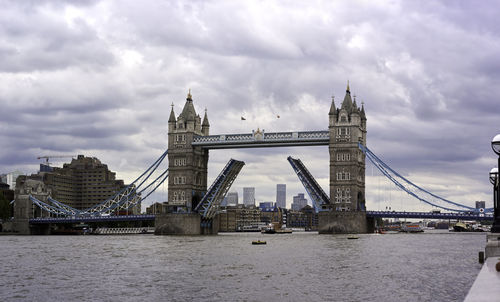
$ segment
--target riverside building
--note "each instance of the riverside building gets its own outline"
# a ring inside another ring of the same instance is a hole
[[[86,209],[100,203],[113,196],[119,191],[126,187],[123,180],[116,179],[116,173],[109,170],[108,166],[95,157],[86,157],[83,155],[78,155],[76,159],[72,159],[71,163],[66,163],[61,167],[51,167],[50,172],[42,172],[29,176],[22,176],[18,178],[18,185],[22,186],[29,184],[28,179],[37,180],[41,181],[50,193],[50,195],[53,199],[80,210]],[[139,203],[129,210],[127,214],[140,214],[141,204]],[[20,188],[19,192],[27,191]]]

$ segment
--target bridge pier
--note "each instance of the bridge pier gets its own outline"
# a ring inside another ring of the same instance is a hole
[[[218,235],[218,216],[209,221],[205,220],[197,213],[169,213],[167,214],[161,214],[156,216],[155,223],[155,235]]]
[[[318,216],[318,230],[319,234],[332,234],[373,233],[375,220],[372,218],[366,216],[366,212],[362,211],[329,211],[325,212],[320,212]]]

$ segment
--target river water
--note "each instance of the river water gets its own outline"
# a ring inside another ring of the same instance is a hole
[[[290,235],[263,235],[256,233],[227,233],[216,236],[163,236],[145,235],[101,236],[0,236],[0,301],[259,301],[463,301],[480,269],[477,253],[485,246],[485,233],[456,233],[428,231],[422,234],[359,235],[358,240],[349,240],[346,235],[319,235],[315,233],[296,232]],[[265,239],[268,245],[251,245],[251,240]]]

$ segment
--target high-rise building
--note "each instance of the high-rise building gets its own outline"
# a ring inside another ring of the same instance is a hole
[[[236,192],[229,192],[226,197],[227,199],[227,206],[234,206],[238,205],[238,193]]]
[[[220,204],[221,207],[226,207],[228,202],[227,199],[227,194],[223,199]]]
[[[20,175],[24,175],[25,174],[21,171],[14,171],[9,173],[1,175],[1,182],[3,182],[9,185],[10,190],[15,190],[16,186],[16,180]]]
[[[304,196],[304,193],[299,193],[298,195],[293,197],[292,210],[297,211],[299,211],[306,206],[307,206],[307,200]]]
[[[276,206],[280,208],[286,208],[286,184],[277,184],[276,197]]]
[[[485,201],[476,201],[475,204],[476,209],[482,209],[480,208],[484,209],[485,207]]]
[[[243,188],[243,202],[244,206],[255,206],[255,187],[247,187]]]
[[[329,145],[330,161],[330,202],[334,210],[339,211],[365,211],[365,156],[359,147],[359,143],[366,145],[366,117],[363,104],[359,109],[354,96],[354,102],[351,98],[349,83],[346,90],[346,94],[340,108],[336,108],[333,97],[329,114],[329,125],[330,141]]]

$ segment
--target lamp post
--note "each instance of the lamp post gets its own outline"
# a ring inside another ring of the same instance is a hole
[[[499,186],[500,181],[499,177],[500,161],[500,134],[498,134],[491,140],[491,145],[493,150],[498,157],[498,168],[493,168],[490,172],[490,181],[494,186],[494,221],[491,230],[492,233],[500,233],[500,211],[499,206],[500,200],[500,184]]]

